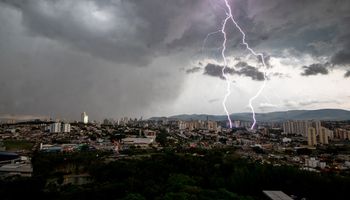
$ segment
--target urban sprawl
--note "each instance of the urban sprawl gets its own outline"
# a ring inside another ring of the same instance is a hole
[[[252,122],[233,120],[233,129],[229,128],[226,121],[198,120],[179,120],[164,118],[153,120],[131,119],[126,117],[119,120],[106,119],[101,122],[90,122],[87,113],[83,112],[80,121],[71,122],[56,120],[36,120],[19,122],[11,120],[0,122],[0,151],[3,157],[9,157],[14,159],[1,159],[0,164],[0,176],[7,176],[12,175],[31,176],[32,171],[30,154],[35,151],[48,152],[106,151],[112,152],[114,160],[124,156],[123,152],[132,150],[159,151],[165,148],[180,149],[186,149],[197,148],[201,149],[234,148],[239,156],[257,162],[275,165],[289,165],[298,167],[303,170],[319,172],[341,172],[350,169],[349,141],[350,137],[350,121],[327,121],[301,120],[274,122],[258,122],[254,130],[250,129]]]

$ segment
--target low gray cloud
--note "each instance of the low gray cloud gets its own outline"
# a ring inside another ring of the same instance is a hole
[[[225,68],[225,73],[228,74],[233,75],[235,74],[241,76],[249,77],[253,80],[259,81],[263,81],[264,79],[264,74],[261,72],[256,68],[247,64],[246,62],[240,62],[235,65],[238,69],[236,70],[232,68],[228,67]],[[222,78],[220,79],[225,79],[222,74],[223,66],[210,63],[209,63],[205,66],[204,70],[204,74],[207,75]]]
[[[225,79],[222,73],[223,71],[223,66],[210,63],[209,63],[205,66],[204,71],[203,75],[204,74],[209,76],[218,77],[222,79]],[[226,67],[224,71],[227,74],[234,74],[235,70],[229,67]]]
[[[341,104],[341,101],[339,100],[332,100],[328,99],[324,100],[308,99],[310,100],[302,100],[298,101],[286,100],[284,102],[284,106],[291,109],[297,109],[301,107],[314,106],[314,105],[329,104]]]
[[[253,80],[259,81],[263,81],[265,78],[264,79],[264,74],[254,67],[250,66],[245,66],[247,67],[243,68],[236,72],[239,75],[249,77]]]
[[[219,101],[221,99],[217,98],[212,99],[208,100],[209,103],[213,103]]]
[[[260,103],[258,107],[260,110],[264,112],[273,110],[277,108],[278,108],[278,106],[274,104],[268,103]]]
[[[348,50],[342,50],[336,53],[332,56],[331,61],[333,64],[340,65],[350,65],[350,51]]]
[[[240,69],[235,72],[235,73],[239,75],[249,77],[253,80],[259,81],[263,81],[265,79],[264,74],[264,73],[260,71],[256,68],[252,66],[245,62],[243,62],[241,61],[235,65],[235,67]]]
[[[346,78],[350,77],[350,70],[348,71],[344,74],[344,77]]]
[[[271,58],[271,57],[272,56],[268,55],[263,54],[264,58],[263,56],[264,60],[264,62],[267,68],[272,68],[273,67],[270,62]],[[258,55],[257,59],[262,65],[262,58],[263,57],[259,56]]]
[[[201,69],[201,67],[192,67],[194,68],[187,69],[186,72],[187,74],[199,72]]]
[[[235,65],[236,68],[243,68],[249,65],[245,62],[243,61],[241,61],[236,64]]]
[[[318,75],[319,74],[325,75],[329,73],[329,70],[327,68],[329,67],[329,63],[324,64],[318,63],[314,63],[316,64],[312,64],[308,66],[303,66],[304,72],[301,73],[301,75],[306,76]]]
[[[315,104],[325,103],[323,101],[313,100],[308,100],[310,101],[305,101],[297,103],[301,106],[307,106]]]
[[[289,74],[286,74],[278,72],[275,72],[271,74],[268,76],[272,76],[280,78],[291,78]]]
[[[333,103],[338,104],[342,103],[338,100],[309,100],[307,101],[303,101],[298,103],[299,106],[305,106],[314,105],[324,104]]]

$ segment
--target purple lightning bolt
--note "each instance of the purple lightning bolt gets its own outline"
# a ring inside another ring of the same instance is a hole
[[[222,103],[230,124],[230,128],[232,128],[232,122],[230,118],[229,113],[227,110],[226,105],[227,98],[229,97],[231,93],[230,88],[230,82],[226,73],[225,74],[225,70],[227,66],[227,62],[225,54],[227,38],[226,39],[226,34],[225,30],[226,26],[228,20],[231,20],[235,26],[240,32],[242,35],[242,44],[246,46],[246,49],[250,51],[250,53],[261,59],[264,69],[264,81],[262,85],[258,91],[254,96],[249,99],[249,105],[252,111],[253,123],[250,129],[254,129],[256,122],[254,107],[252,105],[253,101],[259,96],[266,85],[267,78],[266,75],[266,66],[264,56],[262,53],[256,53],[249,45],[246,41],[246,36],[243,30],[242,29],[235,20],[232,14],[231,6],[229,5],[228,0],[224,0],[227,8],[226,15],[226,17],[223,23],[221,31],[224,37],[222,52],[222,56],[224,61],[224,66],[222,70],[222,74],[225,79],[227,83],[227,92]]]
[[[227,39],[225,30],[227,22],[230,18],[229,14],[227,13],[226,12],[227,16],[223,22],[221,31],[223,35],[224,39],[222,46],[222,52],[221,52],[224,63],[224,67],[222,69],[222,74],[226,81],[227,86],[226,93],[223,100],[222,104],[223,106],[228,119],[230,128],[232,128],[232,123],[229,112],[228,111],[226,107],[226,102],[231,93],[231,87],[230,89],[231,84],[228,76],[225,72],[225,71],[227,67],[227,60],[225,54],[226,49],[226,45]]]
[[[208,39],[209,39],[210,36],[221,32],[221,30],[217,30],[219,31],[215,31],[208,34],[207,35],[203,41],[202,45],[201,52],[203,51]]]

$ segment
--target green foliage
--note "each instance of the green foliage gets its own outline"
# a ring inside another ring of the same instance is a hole
[[[136,159],[123,159],[108,163],[104,163],[94,152],[84,152],[69,154],[36,154],[33,159],[35,178],[23,180],[15,184],[11,182],[1,182],[0,195],[7,196],[7,188],[19,186],[25,191],[31,184],[35,186],[28,197],[35,194],[41,197],[61,199],[120,199],[129,200],[138,199],[143,200],[154,199],[158,200],[165,199],[176,199],[207,200],[216,199],[223,200],[227,199],[240,200],[264,199],[262,190],[281,190],[287,193],[310,199],[342,199],[347,195],[350,178],[327,174],[319,174],[300,170],[296,168],[285,166],[277,167],[249,162],[239,158],[226,150],[215,150],[211,151],[200,151],[201,155],[189,153],[176,153],[172,152],[154,154]],[[45,186],[45,181],[50,178],[60,178],[63,173],[57,172],[71,165],[78,166],[79,172],[89,173],[93,179],[92,183],[81,186],[73,185],[58,186],[52,187]],[[41,180],[37,181],[34,185],[33,180]]]
[[[89,168],[93,165],[98,166],[102,161],[103,156],[109,153],[104,152],[100,152],[96,151],[92,152],[87,151],[85,152],[63,153],[64,152],[56,153],[46,153],[38,152],[34,154],[32,160],[33,170],[34,176],[38,176],[44,178],[42,179],[47,179],[55,176],[55,172],[59,171],[67,173],[67,174],[72,173],[81,173],[88,172]]]
[[[34,144],[31,142],[24,140],[4,140],[3,143],[7,151],[25,150],[32,150],[32,148]]]
[[[166,146],[168,145],[168,141],[167,138],[168,134],[167,134],[166,130],[162,130],[157,134],[156,141],[157,142],[162,146]]]
[[[190,177],[186,175],[182,174],[174,174],[170,175],[167,181],[168,186],[167,187],[169,191],[179,191],[183,189],[187,186],[195,185],[195,181]]]
[[[0,196],[2,200],[11,199],[24,199],[29,197],[27,196],[34,197],[44,197],[44,194],[41,189],[45,185],[39,179],[31,178],[13,177],[10,179],[6,179],[0,180]]]
[[[122,199],[123,200],[145,200],[145,198],[141,195],[137,193],[130,193],[132,194],[128,194],[127,196]]]

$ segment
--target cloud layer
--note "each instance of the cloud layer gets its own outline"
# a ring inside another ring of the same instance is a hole
[[[320,74],[325,75],[329,73],[328,69],[326,69],[330,66],[329,65],[328,63],[324,64],[316,63],[318,64],[312,64],[309,66],[303,66],[304,72],[300,75],[307,76],[316,75]]]
[[[203,73],[200,79],[211,80],[208,76],[222,78],[222,60],[221,56],[222,34],[219,32],[206,37],[208,33],[218,31],[225,16],[223,1],[203,0],[72,0],[0,0],[0,58],[1,62],[0,85],[0,114],[33,114],[74,119],[79,118],[79,112],[87,111],[93,119],[100,119],[105,117],[171,115],[175,112],[192,111],[193,105],[188,106],[178,105],[182,110],[171,109],[182,99],[187,103],[196,96],[183,97],[187,89],[199,84],[194,77]],[[348,81],[350,76],[350,1],[344,0],[295,0],[231,0],[233,15],[247,35],[247,41],[258,52],[264,53],[269,67],[279,69],[269,77],[291,74],[289,80],[285,80],[279,87],[286,87],[289,92],[297,91],[294,80],[314,79],[324,84],[326,79],[340,72],[342,81]],[[261,66],[250,64],[260,62],[252,57],[242,44],[242,35],[230,23],[226,29],[228,38],[226,54],[229,60],[240,58],[241,63],[231,62],[225,72],[233,76],[250,77],[243,83],[236,82],[234,90],[241,91],[242,98],[248,99],[256,87],[263,78]],[[201,97],[205,103],[195,102],[200,107],[209,102],[213,105],[219,103],[216,109],[220,112],[220,101],[210,101],[218,98],[221,93]],[[237,110],[246,107],[245,102],[237,105]],[[346,83],[335,88],[344,91]],[[218,90],[214,84],[210,84],[211,90]],[[261,104],[266,111],[269,104]],[[196,91],[189,95],[202,95]],[[201,62],[197,67],[190,64]],[[326,76],[311,76],[322,74]],[[251,89],[244,88],[252,85]],[[301,107],[307,105],[297,104]]]
[[[256,68],[244,62],[240,62],[236,64],[236,66],[237,70],[236,70],[232,68],[228,67],[225,68],[224,73],[232,75],[237,75],[246,77],[250,77],[253,80],[259,81],[263,81],[264,79],[264,74],[261,72]],[[223,75],[223,66],[210,63],[208,63],[204,68],[204,75],[212,76],[214,77],[218,77],[222,79],[225,79]]]

